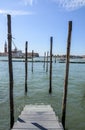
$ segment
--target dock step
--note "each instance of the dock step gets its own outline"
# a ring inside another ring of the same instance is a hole
[[[16,121],[12,129],[13,130],[63,130],[62,124],[59,122],[58,117],[56,117],[55,113],[50,105],[26,105],[21,113],[21,114],[18,118],[17,123]]]

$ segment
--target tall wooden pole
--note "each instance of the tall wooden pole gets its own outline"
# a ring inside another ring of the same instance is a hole
[[[34,51],[32,49],[32,73],[33,71],[33,61]]]
[[[45,63],[46,55],[46,51],[44,54],[44,64],[43,67],[45,71]]]
[[[51,95],[52,91],[52,47],[53,41],[53,37],[50,37],[50,69],[49,82],[49,92]]]
[[[27,57],[28,46],[28,42],[26,40],[25,51],[25,93],[27,93],[27,83],[28,73],[27,75],[28,71],[28,66],[27,68],[28,64]]]
[[[49,52],[47,52],[47,63],[46,68],[46,72],[48,72],[48,56]]]
[[[11,16],[9,15],[7,15],[7,19],[8,23],[7,21],[8,29],[8,57],[9,71],[9,84],[10,86],[9,91],[10,105],[10,130],[13,126],[14,122],[14,107],[13,94],[13,73],[12,60],[12,52],[11,54],[12,46],[12,40],[11,27]]]
[[[66,107],[67,97],[68,83],[69,67],[69,64],[70,52],[71,39],[72,25],[72,21],[69,21],[68,32],[67,46],[67,51],[66,64],[66,72],[65,77],[64,90],[63,100],[62,109],[62,123],[65,130],[65,126],[66,114]]]
[[[55,64],[56,62],[56,54],[55,56]]]

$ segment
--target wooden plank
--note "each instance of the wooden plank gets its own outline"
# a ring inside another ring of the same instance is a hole
[[[35,115],[38,114],[36,115],[41,114],[45,115],[48,114],[56,114],[52,111],[42,111],[44,112],[38,111],[23,111],[21,112],[22,116],[24,113],[24,115],[35,114]]]
[[[55,113],[50,105],[26,105],[23,110],[20,116],[19,116],[17,121],[14,125],[12,130],[63,130],[62,124],[58,121],[58,117],[56,117]]]
[[[53,110],[51,106],[49,105],[35,105],[29,104],[31,105],[25,105],[24,109],[28,109],[32,108],[30,109],[36,108],[34,109],[39,108],[43,108],[47,109],[48,108],[52,110]]]
[[[37,128],[35,127],[40,128],[41,127],[46,129],[51,128],[59,128],[60,129],[61,128],[60,124],[56,121],[37,121],[39,122],[35,121],[35,122],[30,121],[26,123],[26,122],[21,123],[17,122],[14,124],[14,129],[18,128],[22,129],[20,128],[26,128],[24,129],[31,128]]]
[[[52,107],[51,107],[48,105],[44,106],[46,105],[29,105],[29,108],[27,105],[25,106],[23,111],[28,111],[33,112],[31,111],[40,112],[40,111],[43,112],[53,111]]]
[[[32,121],[33,119],[33,121],[37,120],[38,121],[39,120],[40,121],[53,120],[58,120],[58,116],[57,118],[54,114],[49,115],[51,114],[47,115],[48,114],[44,115],[38,115],[34,114],[32,115],[21,115],[20,114],[19,119],[23,120],[27,122],[28,121]]]
[[[20,128],[22,129],[16,128],[18,129],[11,129],[14,130],[62,130],[62,128],[50,128],[46,129],[34,128],[28,128],[26,129],[22,128],[24,129]]]

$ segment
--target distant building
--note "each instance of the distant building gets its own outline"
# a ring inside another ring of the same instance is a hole
[[[24,58],[25,57],[25,53],[22,53],[22,51],[17,49],[15,45],[15,49],[13,50],[12,51],[12,57],[15,58]],[[0,51],[0,56],[8,56],[8,51],[7,47],[8,49],[7,42],[5,40],[4,48],[4,52],[2,54]],[[32,52],[28,52],[27,54],[29,59],[30,58],[32,57]],[[33,53],[33,57],[39,57],[39,54],[37,53]]]
[[[12,57],[15,58],[23,58],[24,56],[21,50],[17,50],[17,49],[16,47],[13,51],[12,49]]]

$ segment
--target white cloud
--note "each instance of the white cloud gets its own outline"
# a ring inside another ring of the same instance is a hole
[[[74,10],[79,8],[85,6],[85,0],[51,0],[57,3],[58,5],[59,3],[59,6],[64,8],[68,10]]]
[[[0,14],[5,14],[5,15],[9,14],[14,16],[17,15],[33,15],[35,13],[26,11],[18,10],[6,10],[0,9]]]
[[[22,0],[22,4],[23,2],[25,6],[29,5],[32,6],[34,2],[35,4],[37,0]]]
[[[33,0],[23,0],[24,4],[27,6],[28,5],[32,5],[33,4]]]

